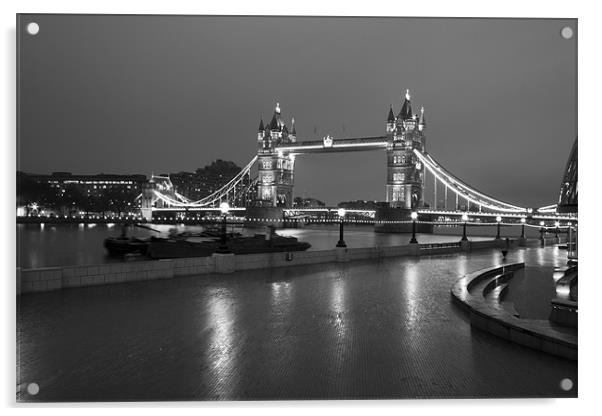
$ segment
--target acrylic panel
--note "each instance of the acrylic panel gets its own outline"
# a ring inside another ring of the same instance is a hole
[[[17,401],[293,400],[577,397],[577,230],[577,19],[568,19],[22,14],[17,16]]]

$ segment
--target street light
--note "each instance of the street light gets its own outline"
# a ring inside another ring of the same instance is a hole
[[[340,227],[339,240],[336,246],[337,247],[343,247],[343,248],[347,247],[345,242],[344,239],[344,219],[346,212],[347,211],[343,208],[339,208],[337,211],[338,215],[340,219]]]
[[[572,238],[572,222],[568,222],[567,224],[568,228],[568,237],[567,248],[569,255],[572,253],[573,249],[572,250],[573,245]]]
[[[500,227],[502,219],[500,215],[496,216],[497,228],[496,240],[501,238],[500,233]]]
[[[466,229],[468,218],[469,218],[467,214],[465,212],[462,216],[463,226],[463,234],[461,240],[462,241],[468,241],[466,233]]]
[[[525,228],[526,218],[522,217],[520,220],[522,224],[521,237],[523,240],[525,237]]]
[[[410,244],[416,244],[418,243],[416,237],[416,221],[418,217],[417,211],[416,213],[415,211],[411,213],[412,225],[412,237],[410,241]]]
[[[544,231],[545,233],[544,227],[545,223],[544,221],[540,221],[539,226],[540,224],[540,241],[543,248],[544,242]]]
[[[218,248],[217,253],[229,253],[227,245],[227,215],[230,208],[229,204],[226,202],[222,202],[220,205],[220,210],[223,216],[222,225],[220,246]]]

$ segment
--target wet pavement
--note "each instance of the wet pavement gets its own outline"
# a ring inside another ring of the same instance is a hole
[[[525,348],[471,328],[466,314],[451,303],[450,286],[462,275],[501,262],[499,250],[488,250],[467,254],[416,258],[402,257],[390,259],[241,272],[230,275],[212,275],[24,295],[18,299],[18,343],[20,399],[53,401],[200,400],[417,398],[520,397],[574,397],[577,393],[577,363]],[[529,267],[552,267],[563,263],[565,254],[553,248],[512,250],[507,261],[525,261]],[[560,389],[560,381],[569,377],[576,385],[569,393]],[[24,392],[26,385],[36,382],[41,390],[33,397]]]

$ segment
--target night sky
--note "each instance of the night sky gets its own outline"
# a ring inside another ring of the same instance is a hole
[[[294,115],[299,140],[316,139],[328,134],[338,137],[383,136],[390,103],[398,113],[406,88],[410,89],[415,113],[424,105],[427,122],[427,150],[445,167],[478,189],[513,204],[536,207],[556,202],[562,173],[577,129],[576,36],[566,41],[559,32],[567,24],[577,32],[576,20],[347,18],[152,16],[78,16],[45,15],[22,17],[20,32],[20,128],[18,169],[30,172],[70,171],[74,173],[163,173],[194,170],[220,157],[244,166],[256,153],[256,132],[261,112],[267,122],[279,100],[285,120]],[[331,204],[358,199],[385,200],[386,161],[383,151],[298,156],[296,165],[295,196],[313,196]],[[25,34],[24,25],[33,19],[41,25],[38,36]]]

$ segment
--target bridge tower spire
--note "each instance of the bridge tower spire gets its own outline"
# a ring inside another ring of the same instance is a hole
[[[291,141],[292,142],[296,142],[296,132],[295,123],[295,119],[293,116],[291,119],[291,125],[292,129],[290,133],[289,132],[289,137]]]
[[[260,123],[258,128],[257,135],[258,142],[260,142],[264,139],[265,135],[265,128],[262,115],[260,115]]]
[[[395,122],[396,120],[393,111],[392,105],[390,105],[390,107],[387,118],[386,129],[387,134],[392,133],[395,128]]]
[[[387,171],[386,200],[391,208],[400,208],[410,210],[417,209],[423,205],[423,190],[424,170],[413,152],[414,148],[424,152],[424,139],[423,130],[420,126],[420,122],[412,112],[409,90],[406,90],[405,98],[401,110],[396,119],[394,127],[390,129],[387,121]],[[421,110],[420,120],[424,120],[424,114]]]
[[[413,115],[412,116],[412,111],[409,88],[408,90],[407,88],[404,101],[398,117],[405,121],[405,120],[412,119]]]

